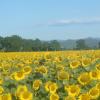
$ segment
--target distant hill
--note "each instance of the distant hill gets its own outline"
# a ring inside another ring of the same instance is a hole
[[[76,41],[79,39],[69,39],[67,40],[59,40],[59,42],[62,48],[71,49],[75,48],[76,44]],[[94,48],[98,46],[98,42],[100,42],[100,38],[84,38],[84,39],[86,43],[89,47]]]

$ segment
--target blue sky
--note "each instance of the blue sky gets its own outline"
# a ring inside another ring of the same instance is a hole
[[[21,36],[25,38],[31,38],[33,39],[38,38],[42,40],[47,40],[58,39],[62,40],[69,39],[73,39],[89,37],[100,37],[100,0],[0,0],[0,35],[3,36],[8,36],[16,34]]]

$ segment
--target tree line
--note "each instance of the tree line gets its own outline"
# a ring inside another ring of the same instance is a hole
[[[42,41],[38,39],[33,40],[31,39],[24,39],[19,36],[15,35],[12,36],[3,38],[4,37],[0,37],[0,51],[10,52],[11,51],[51,51],[60,50],[61,48],[59,42],[57,40],[53,40],[48,42],[46,41]]]
[[[58,41],[57,40],[47,41],[42,41],[38,39],[33,40],[31,39],[23,39],[22,37],[15,35],[7,37],[0,37],[0,51],[6,52],[17,51],[17,52],[20,51],[53,51],[66,50],[66,48],[62,48],[62,47]],[[76,47],[72,49],[77,50],[83,50],[92,49],[86,44],[84,39],[80,39],[76,41]],[[91,48],[94,49],[100,49],[100,41],[98,44],[98,48]]]

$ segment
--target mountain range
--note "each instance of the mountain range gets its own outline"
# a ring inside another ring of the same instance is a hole
[[[76,41],[79,39],[70,39],[66,40],[58,40],[62,48],[71,49],[72,49],[76,47]],[[100,42],[100,38],[92,38],[88,37],[90,38],[84,38],[85,42],[90,48],[94,48],[98,47],[98,43]]]

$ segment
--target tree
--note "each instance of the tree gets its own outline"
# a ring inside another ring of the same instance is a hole
[[[2,43],[3,37],[0,37],[0,51],[1,51],[3,47],[2,48]]]
[[[81,40],[77,40],[76,43],[76,49],[80,49],[78,50],[84,49],[82,50],[86,49],[90,49],[89,48],[86,44],[84,39],[79,39]]]
[[[16,35],[12,35],[14,36],[5,37],[5,38],[0,37],[0,51],[7,51],[5,52],[18,51],[16,52],[21,51],[49,51],[53,50],[51,51],[56,50],[60,50],[61,49],[60,46],[59,42],[55,40],[51,41],[47,42],[49,41],[45,41],[45,42],[38,39],[33,40],[31,39],[24,39]]]
[[[38,39],[35,39],[33,43],[32,50],[35,51],[41,51],[42,46],[42,42]]]
[[[58,41],[56,40],[54,40],[50,42],[51,50],[60,50],[61,48],[61,47]]]
[[[22,38],[16,35],[14,35],[10,37],[5,37],[2,42],[3,48],[5,48],[5,51],[20,51],[20,50],[22,43]]]
[[[98,47],[100,50],[100,42],[98,42]]]

